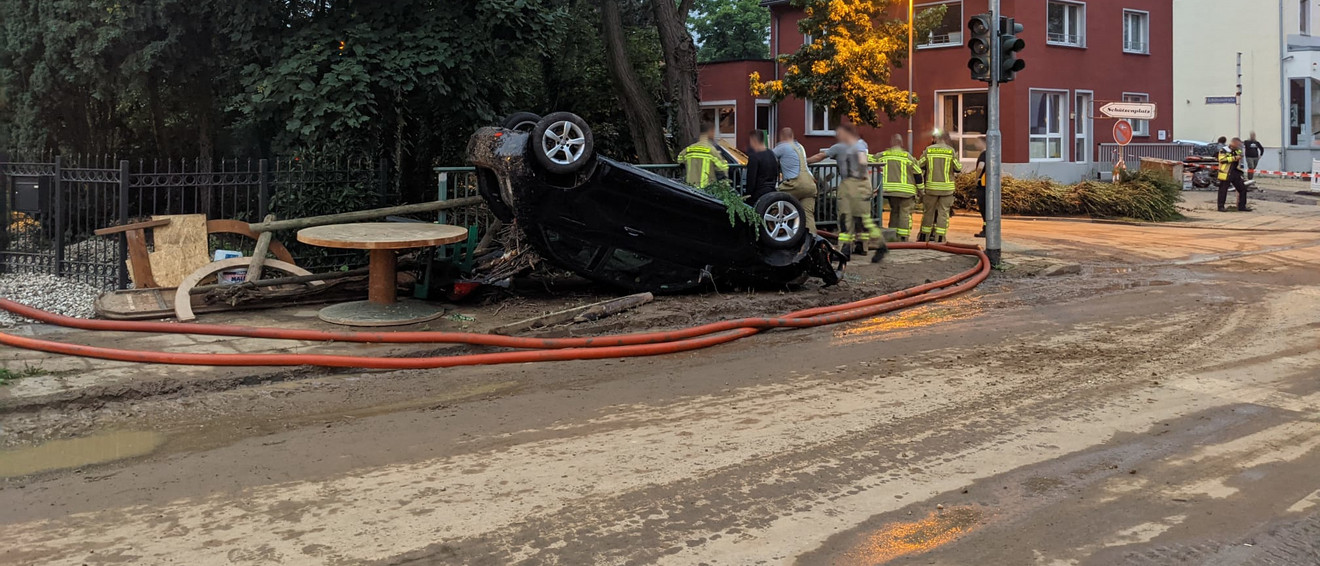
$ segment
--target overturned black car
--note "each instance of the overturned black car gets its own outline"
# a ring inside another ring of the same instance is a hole
[[[770,193],[754,204],[762,223],[758,227],[731,221],[725,202],[685,185],[634,166],[595,155],[591,130],[580,117],[563,111],[541,118],[524,112],[509,117],[501,127],[484,127],[473,135],[468,145],[468,161],[477,168],[478,189],[494,214],[504,222],[514,222],[544,258],[589,279],[630,290],[675,293],[718,281],[755,285],[784,285],[813,275],[829,285],[837,284],[844,259],[827,241],[807,232],[803,207],[787,193]]]

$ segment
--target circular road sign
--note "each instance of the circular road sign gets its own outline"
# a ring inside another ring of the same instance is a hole
[[[1134,132],[1131,123],[1125,120],[1118,120],[1115,124],[1113,130],[1114,139],[1117,144],[1121,146],[1125,146],[1132,142],[1134,136]]]

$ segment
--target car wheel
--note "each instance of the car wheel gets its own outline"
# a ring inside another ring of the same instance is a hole
[[[529,112],[517,112],[505,118],[500,126],[505,129],[526,132],[531,132],[542,119],[540,115]]]
[[[531,138],[533,157],[542,168],[551,173],[558,174],[573,174],[588,164],[593,156],[594,144],[591,130],[582,118],[569,112],[556,112],[540,120],[532,131]]]
[[[762,222],[759,230],[761,246],[771,249],[791,249],[800,246],[807,236],[806,215],[804,208],[796,199],[785,193],[776,191],[767,194],[758,199],[755,209]]]

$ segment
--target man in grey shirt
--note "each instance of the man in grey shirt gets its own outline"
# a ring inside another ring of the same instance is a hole
[[[808,163],[815,163],[830,157],[836,161],[840,178],[837,197],[840,217],[839,241],[845,254],[865,255],[867,239],[874,241],[880,246],[876,255],[881,258],[887,250],[883,240],[883,234],[871,215],[872,206],[871,199],[873,192],[869,178],[869,148],[852,124],[842,124],[836,128],[837,143],[826,150],[808,159]]]
[[[792,128],[783,128],[779,134],[779,142],[772,152],[778,161],[783,180],[778,189],[792,196],[802,204],[806,217],[806,225],[809,235],[814,235],[816,231],[815,206],[818,192],[815,180],[805,162],[807,160],[804,148],[795,139]]]

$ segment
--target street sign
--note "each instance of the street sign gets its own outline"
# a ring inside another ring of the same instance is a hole
[[[1131,123],[1124,120],[1118,120],[1113,127],[1113,134],[1116,143],[1121,146],[1125,146],[1132,142],[1134,135],[1134,131]]]
[[[1153,120],[1158,116],[1155,103],[1135,102],[1111,102],[1101,107],[1101,112],[1106,116],[1110,118],[1144,120]]]
[[[1237,104],[1237,96],[1209,96],[1205,98],[1205,104],[1209,105],[1222,104]]]

